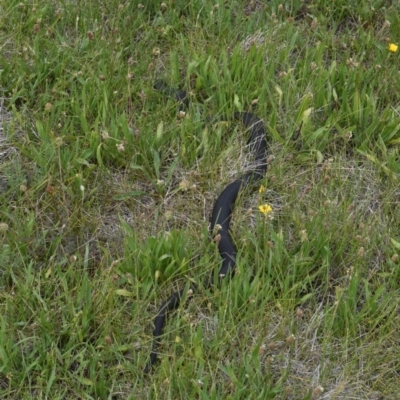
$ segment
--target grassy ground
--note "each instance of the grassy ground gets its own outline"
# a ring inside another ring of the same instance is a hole
[[[181,0],[137,2],[55,1],[49,2],[9,0],[0,4],[0,90],[2,95],[0,129],[0,397],[7,399],[376,399],[398,399],[400,375],[400,231],[399,184],[400,104],[399,53],[393,45],[400,42],[400,7],[397,1],[360,0],[222,1]],[[180,285],[199,281],[218,268],[220,258],[207,230],[213,202],[225,186],[250,167],[244,128],[236,123],[204,124],[205,115],[232,114],[236,110],[253,111],[267,123],[270,167],[263,182],[265,192],[244,192],[235,207],[232,230],[239,252],[236,278],[214,291],[201,291],[169,321],[163,341],[161,363],[152,375],[143,377],[142,371],[150,350],[153,317],[161,301]],[[155,78],[160,78],[191,93],[191,107],[184,118],[177,117],[177,103],[152,89]],[[267,202],[274,209],[266,218],[257,208]]]

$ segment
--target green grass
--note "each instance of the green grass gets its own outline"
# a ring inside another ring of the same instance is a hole
[[[2,98],[0,132],[0,397],[7,399],[333,399],[398,399],[400,362],[400,268],[399,147],[400,141],[399,52],[390,53],[389,43],[400,43],[400,6],[394,1],[259,1],[206,2],[200,1],[137,2],[22,2],[10,0],[0,5],[0,94]],[[248,190],[240,196],[233,215],[232,230],[239,252],[236,277],[218,288],[200,291],[168,321],[161,349],[161,362],[150,376],[141,375],[151,347],[152,321],[158,306],[174,289],[203,279],[218,268],[220,258],[207,228],[214,199],[226,185],[252,166],[245,146],[247,134],[237,122],[205,124],[206,116],[229,115],[238,110],[255,112],[267,123],[270,163],[261,192]],[[190,92],[191,106],[183,119],[177,116],[177,102],[152,89],[157,78]],[[273,218],[265,218],[257,208],[266,202],[274,207]]]

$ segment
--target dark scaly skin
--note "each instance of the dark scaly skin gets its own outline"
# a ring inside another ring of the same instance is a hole
[[[253,114],[244,112],[236,112],[234,115],[235,119],[240,120],[245,126],[249,128],[250,134],[247,143],[251,148],[255,161],[255,168],[230,184],[224,189],[217,199],[214,205],[211,217],[211,225],[210,229],[212,234],[217,230],[216,234],[219,252],[222,259],[221,266],[218,273],[219,281],[225,277],[232,277],[236,264],[236,248],[231,237],[229,228],[233,209],[235,202],[240,191],[262,179],[265,174],[267,167],[267,155],[266,130],[262,121]],[[173,293],[169,298],[162,303],[154,320],[153,342],[152,351],[149,359],[143,372],[148,373],[157,360],[158,356],[158,349],[160,344],[167,313],[174,310],[178,307],[185,292],[187,290],[187,297],[191,297],[193,293],[197,288],[195,285],[191,285],[188,290],[185,288]],[[161,91],[170,96],[172,96],[186,107],[190,104],[186,92],[169,88],[163,81],[156,81],[154,88]],[[211,286],[213,279],[209,277],[203,284],[207,288]]]

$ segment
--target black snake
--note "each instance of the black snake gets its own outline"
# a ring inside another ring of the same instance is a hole
[[[211,225],[210,229],[212,234],[216,232],[215,238],[222,261],[218,274],[219,281],[225,277],[231,277],[234,271],[236,263],[236,248],[232,240],[229,229],[234,204],[240,191],[263,178],[267,168],[267,155],[266,130],[261,119],[250,113],[244,112],[236,112],[233,117],[242,122],[245,126],[249,128],[249,138],[247,142],[254,156],[254,168],[240,178],[229,184],[222,192],[217,199],[214,205],[211,217]],[[179,306],[181,299],[187,289],[184,288],[172,294],[167,300],[162,303],[154,320],[153,343],[152,352],[144,370],[145,373],[149,372],[151,368],[157,359],[160,340],[166,320],[167,313],[175,309]],[[187,108],[189,102],[186,92],[170,88],[162,81],[156,81],[154,88],[174,98]],[[214,278],[208,278],[203,285],[207,288],[210,287]],[[188,291],[188,296],[191,296],[196,289],[196,286],[191,285]]]

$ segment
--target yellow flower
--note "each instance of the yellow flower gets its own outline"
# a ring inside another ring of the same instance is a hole
[[[306,241],[308,241],[307,231],[306,230],[302,230],[301,232],[300,230],[300,239],[302,243]]]
[[[259,208],[260,212],[261,212],[266,216],[273,211],[273,210],[272,206],[268,204],[263,204],[265,205],[260,205]]]
[[[261,193],[265,192],[265,188],[262,184],[259,189],[259,193]]]
[[[389,46],[389,51],[393,53],[397,52],[398,50],[398,45],[393,43],[390,43]]]

